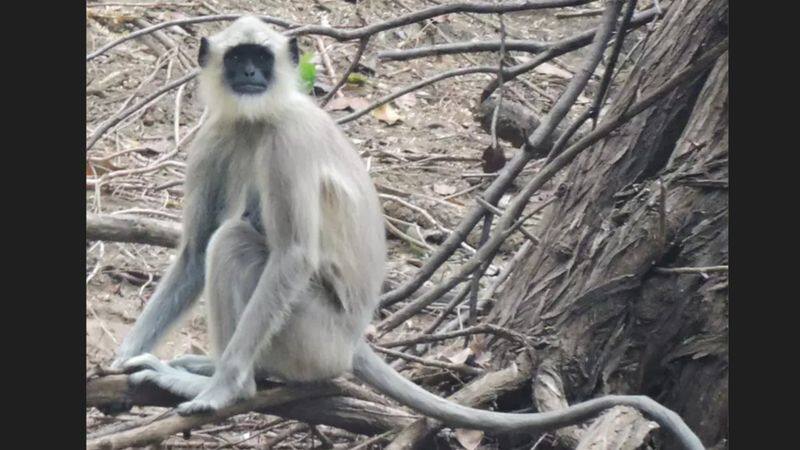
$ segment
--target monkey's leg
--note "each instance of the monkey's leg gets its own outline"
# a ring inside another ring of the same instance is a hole
[[[239,321],[265,267],[269,254],[265,241],[265,236],[259,233],[247,222],[240,220],[231,220],[222,225],[213,236],[210,242],[206,264],[206,292],[208,307],[208,325],[212,354],[216,359],[222,354],[232,337]]]
[[[198,181],[198,176],[193,176],[194,183],[187,182],[182,240],[177,258],[158,285],[155,292],[131,331],[125,338],[111,367],[120,367],[128,359],[145,352],[149,352],[172,324],[190,307],[200,294],[204,284],[206,248],[216,223],[218,192],[222,183],[222,177],[216,176],[204,177]]]
[[[240,221],[231,221],[221,226],[211,239],[206,262],[206,289],[208,305],[209,333],[216,354],[225,347],[231,336],[264,267],[268,254],[264,242],[264,237],[256,232],[248,223]],[[143,355],[131,359],[125,366],[145,369],[130,376],[131,383],[149,382],[178,395],[193,399],[208,385],[215,370],[214,360],[206,356],[196,355],[183,355],[165,364],[151,355]]]
[[[179,405],[178,412],[183,415],[209,412],[232,404],[241,399],[251,397],[255,392],[255,383],[253,375],[253,363],[259,349],[266,345],[281,328],[292,311],[292,306],[301,292],[307,289],[311,276],[311,268],[306,258],[307,253],[303,245],[293,244],[289,248],[271,251],[253,292],[219,361],[216,371],[208,388],[193,400]],[[228,337],[224,333],[221,338]]]

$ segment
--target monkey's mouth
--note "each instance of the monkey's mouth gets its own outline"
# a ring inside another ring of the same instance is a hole
[[[266,84],[260,83],[248,82],[250,83],[237,83],[232,85],[233,90],[238,94],[251,95],[263,93],[267,88]]]

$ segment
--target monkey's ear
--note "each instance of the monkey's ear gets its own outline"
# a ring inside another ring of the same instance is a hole
[[[208,40],[204,37],[202,37],[200,42],[200,46],[198,56],[198,63],[200,67],[205,67],[208,61],[209,55],[209,49],[210,45]]]
[[[300,54],[299,47],[297,37],[291,37],[288,43],[288,46],[291,60],[296,66],[299,62]]]

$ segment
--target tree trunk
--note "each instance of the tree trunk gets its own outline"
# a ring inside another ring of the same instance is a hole
[[[728,64],[726,52],[708,73],[681,87],[576,159],[566,174],[559,199],[550,208],[539,246],[522,261],[491,313],[489,321],[527,334],[537,342],[537,368],[533,392],[538,409],[549,409],[541,382],[553,387],[553,374],[570,403],[608,393],[640,393],[650,396],[679,413],[708,447],[727,448],[728,424],[728,304],[726,267],[699,271],[665,271],[660,268],[722,266],[728,262]],[[721,0],[672,1],[668,13],[651,36],[645,53],[621,89],[608,114],[612,115],[661,84],[727,36],[727,1]],[[581,440],[581,430],[558,434],[562,442]],[[493,354],[508,359],[508,343],[497,342]],[[661,433],[662,449],[676,446]]]

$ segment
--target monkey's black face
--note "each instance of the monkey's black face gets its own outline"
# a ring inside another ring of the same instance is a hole
[[[242,44],[228,50],[223,57],[225,78],[227,83],[235,93],[242,95],[255,95],[260,94],[267,90],[272,77],[273,70],[274,56],[270,49],[260,45],[252,44]]]

